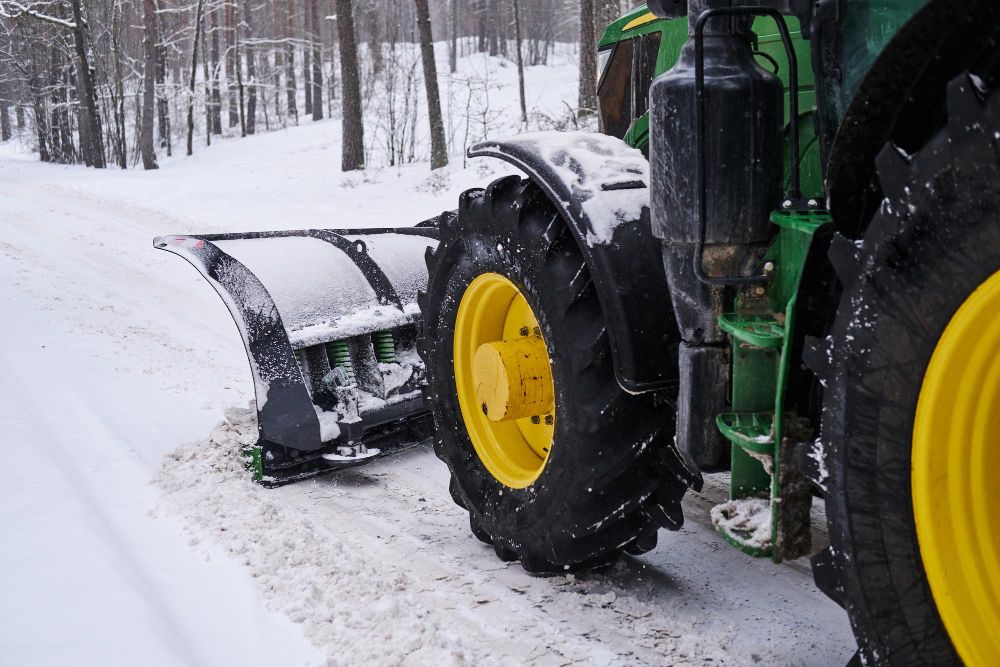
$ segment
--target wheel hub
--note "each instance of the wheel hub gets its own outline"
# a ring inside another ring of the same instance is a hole
[[[482,464],[493,477],[509,488],[526,488],[540,477],[552,447],[556,418],[554,381],[546,343],[535,314],[517,285],[497,272],[478,275],[467,287],[459,304],[454,332],[454,370],[458,402],[469,439]]]
[[[514,420],[532,416],[539,417],[551,412],[554,406],[554,398],[547,351],[541,337],[532,335],[517,339],[484,343],[477,349],[473,362],[473,379],[477,398],[480,402],[483,413],[493,421]]]

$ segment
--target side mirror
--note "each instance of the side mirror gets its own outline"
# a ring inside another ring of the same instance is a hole
[[[650,11],[656,16],[661,19],[678,18],[687,15],[687,0],[648,0],[647,4]]]

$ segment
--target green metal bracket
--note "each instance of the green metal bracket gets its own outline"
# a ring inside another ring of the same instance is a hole
[[[791,477],[783,472],[782,452],[786,417],[785,401],[796,315],[796,303],[804,265],[816,231],[832,220],[826,211],[774,212],[770,220],[778,227],[778,233],[763,260],[774,267],[765,303],[760,298],[736,300],[735,312],[720,316],[720,328],[730,336],[732,347],[732,412],[718,415],[717,427],[732,444],[730,502],[717,507],[713,514],[717,529],[727,541],[751,556],[770,557],[776,561],[797,556],[802,549],[801,535],[794,545],[789,534],[789,521],[782,521],[791,501],[808,502],[809,498],[782,498],[790,492],[783,482]],[[768,521],[771,527],[769,540],[754,539],[752,528]]]

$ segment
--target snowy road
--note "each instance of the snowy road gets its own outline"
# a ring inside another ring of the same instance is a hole
[[[271,491],[248,484],[225,447],[235,446],[231,429],[216,430],[214,446],[202,441],[228,406],[246,404],[253,391],[238,335],[216,295],[185,263],[150,248],[154,234],[341,225],[330,212],[348,212],[351,226],[383,225],[422,219],[451,206],[459,191],[484,180],[473,168],[428,187],[424,165],[350,180],[326,167],[339,152],[321,124],[219,145],[195,159],[166,161],[159,173],[96,171],[39,164],[0,147],[0,407],[9,471],[0,491],[0,587],[0,653],[5,663],[21,665],[242,664],[585,664],[844,665],[853,643],[844,613],[814,589],[805,560],[781,565],[751,559],[726,546],[708,525],[708,507],[724,493],[719,479],[709,486],[710,500],[693,496],[684,502],[689,523],[680,533],[661,533],[658,549],[642,557],[628,558],[604,576],[533,578],[516,565],[503,564],[470,534],[464,512],[448,498],[445,468],[424,448],[336,477]]]

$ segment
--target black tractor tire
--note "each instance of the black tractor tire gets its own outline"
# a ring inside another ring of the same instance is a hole
[[[469,512],[472,531],[505,561],[516,560],[534,574],[604,566],[614,561],[623,550],[635,554],[654,548],[658,528],[678,529],[683,523],[680,501],[688,487],[700,483],[700,477],[685,467],[673,444],[676,397],[663,393],[629,395],[616,383],[607,330],[598,297],[577,242],[552,203],[533,182],[510,176],[462,195],[458,212],[442,214],[438,250],[428,254],[429,288],[420,297],[424,326],[418,348],[427,366],[427,399],[436,423],[435,452],[451,471],[450,493],[457,504]],[[539,478],[523,490],[502,485],[482,464],[466,431],[458,401],[453,362],[454,332],[459,304],[468,285],[481,273],[500,273],[519,287],[538,319],[549,353],[554,383],[557,415],[552,449]]]
[[[938,613],[921,559],[911,495],[911,462],[914,419],[923,378],[938,341],[955,312],[978,286],[1000,269],[1000,95],[988,96],[974,77],[964,75],[951,83],[948,93],[949,123],[913,157],[890,145],[879,155],[877,166],[885,200],[859,244],[841,238],[830,255],[844,288],[839,310],[820,359],[830,360],[828,368],[816,369],[825,387],[822,438],[828,474],[826,505],[831,545],[812,559],[817,585],[846,608],[859,646],[857,661],[867,665],[961,665]]]

